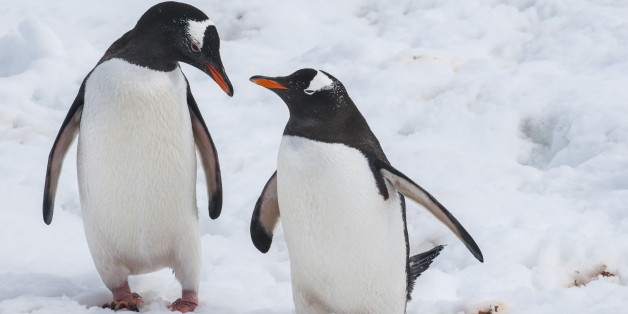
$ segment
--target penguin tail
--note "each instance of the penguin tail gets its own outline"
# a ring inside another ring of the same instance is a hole
[[[444,245],[439,245],[425,252],[409,257],[408,274],[408,290],[407,299],[410,300],[410,295],[414,286],[415,281],[421,274],[423,272],[428,269],[432,262],[440,253],[444,247]]]

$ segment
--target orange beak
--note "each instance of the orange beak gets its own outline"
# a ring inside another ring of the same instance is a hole
[[[257,84],[264,87],[272,89],[288,89],[288,88],[277,82],[269,79],[252,77],[250,80],[256,84]]]
[[[230,86],[227,82],[222,74],[212,66],[208,64],[206,64],[206,65],[215,81],[220,87],[224,92],[230,96],[234,95],[233,94],[232,88]]]

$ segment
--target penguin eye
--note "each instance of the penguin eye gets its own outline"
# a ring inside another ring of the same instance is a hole
[[[314,90],[306,89],[304,91],[307,95],[311,95],[315,92]]]
[[[192,51],[197,53],[201,51],[201,49],[198,42],[194,41],[192,41],[190,45],[190,48]]]

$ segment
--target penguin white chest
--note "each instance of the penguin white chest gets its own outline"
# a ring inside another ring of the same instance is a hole
[[[360,151],[342,144],[325,143],[294,136],[284,136],[279,151],[277,174],[278,197],[282,223],[290,255],[294,299],[298,310],[303,303],[316,304],[326,311],[340,313],[401,313],[405,310],[406,272],[406,246],[400,199],[396,191],[387,182],[390,198],[386,200],[379,194],[373,174],[366,158]]]
[[[143,273],[171,265],[173,250],[189,241],[194,247],[198,242],[198,228],[195,189],[196,177],[196,157],[189,110],[186,99],[186,83],[182,73],[178,68],[171,72],[159,72],[131,64],[119,59],[111,59],[97,66],[88,78],[85,87],[85,96],[78,142],[78,165],[79,183],[86,236],[97,267],[102,260],[113,257],[123,261],[132,273]]]

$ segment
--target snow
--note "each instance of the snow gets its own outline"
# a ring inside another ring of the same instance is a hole
[[[479,264],[454,235],[418,205],[408,204],[408,223],[412,254],[424,251],[438,244],[449,244],[416,284],[407,313],[477,313],[498,306],[498,313],[623,313],[628,305],[628,87],[628,2],[621,0],[590,1],[570,0],[375,1],[371,0],[323,1],[313,7],[310,1],[211,1],[189,1],[213,19],[221,37],[221,56],[236,93],[231,99],[205,74],[190,66],[182,65],[218,150],[224,184],[224,208],[219,220],[209,220],[202,174],[197,184],[203,253],[203,272],[197,313],[292,313],[289,261],[283,234],[279,227],[269,253],[261,254],[252,245],[249,234],[250,218],[257,196],[276,167],[276,154],[289,111],[276,95],[247,81],[251,75],[283,76],[302,68],[320,68],[341,80],[378,137],[392,164],[429,191],[457,217],[481,247],[486,263]],[[44,225],[41,214],[42,195],[47,157],[57,131],[84,78],[112,42],[131,28],[152,3],[123,1],[83,2],[74,0],[5,2],[0,2],[0,176],[0,313],[111,313],[98,307],[111,298],[96,272],[84,238],[76,177],[76,149],[68,153],[60,182],[52,225]],[[181,289],[169,270],[131,278],[131,286],[145,298],[144,313],[169,313],[164,305],[178,297]]]

